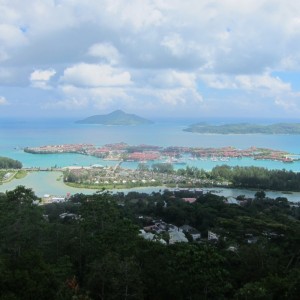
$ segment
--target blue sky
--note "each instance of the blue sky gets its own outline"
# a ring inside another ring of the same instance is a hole
[[[0,0],[0,117],[39,116],[60,116],[79,117],[110,112],[116,108],[147,117],[203,117],[278,118],[293,119],[298,118],[300,111],[299,71],[300,67],[300,3],[293,0],[224,0],[220,1],[196,0],[55,0]]]

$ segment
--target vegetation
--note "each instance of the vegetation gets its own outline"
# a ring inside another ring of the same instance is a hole
[[[89,183],[85,183],[69,182],[64,181],[64,183],[68,186],[77,188],[92,189],[99,190],[106,189],[104,190],[121,189],[129,189],[143,187],[153,186],[153,187],[157,186],[161,186],[163,184],[160,182],[151,182],[145,183],[141,182],[131,183],[133,182],[123,183],[101,183],[97,184],[93,183],[94,184]]]
[[[121,110],[117,110],[107,115],[95,115],[79,121],[77,121],[77,123],[84,124],[95,124],[114,125],[137,125],[146,124],[150,124],[153,122],[133,114],[128,114],[124,112]]]
[[[191,125],[183,131],[202,133],[223,134],[300,134],[300,123],[280,123],[269,125],[263,125],[243,123],[234,124],[216,125],[210,125],[203,123],[199,123],[197,124]]]
[[[21,179],[27,176],[27,171],[23,170],[20,170],[15,174],[14,178],[19,179]]]
[[[119,167],[112,172],[101,168],[95,168],[91,170],[84,169],[76,170],[68,170],[64,172],[64,180],[65,184],[75,187],[101,189],[133,188],[138,187],[152,186],[183,187],[205,187],[222,186],[238,188],[266,189],[284,191],[300,191],[300,173],[284,170],[269,170],[265,168],[257,167],[243,167],[237,166],[233,167],[226,165],[216,166],[210,171],[208,171],[194,167],[187,167],[184,169],[175,170],[172,164],[162,163],[157,163],[150,166],[141,163],[136,170],[125,170]]]
[[[300,191],[300,173],[290,171],[282,170],[269,170],[265,168],[255,167],[238,167],[240,166],[232,167],[224,165],[213,168],[211,172],[212,178],[221,180],[220,179],[225,178],[232,183],[233,188],[234,187],[252,188],[259,189],[265,189],[287,191]]]
[[[209,194],[199,196],[196,202],[192,204],[185,202],[180,198],[190,196],[188,192],[140,194],[136,192],[112,195],[104,192],[88,196],[81,194],[74,195],[68,202],[41,206],[36,205],[38,199],[30,189],[21,186],[0,196],[0,277],[1,299],[251,299],[298,299],[300,274],[299,269],[300,211],[299,207],[291,207],[285,198],[267,199],[262,191],[253,199],[244,200],[244,206],[231,205],[224,203],[224,198]],[[177,226],[184,224],[192,225],[201,232],[203,236],[201,242],[194,242],[165,245],[158,242],[147,241],[138,236],[138,229],[154,218],[162,219]],[[207,230],[213,230],[219,237],[218,241],[211,242],[207,240]],[[249,243],[250,236],[254,242]]]
[[[22,163],[20,161],[14,160],[10,158],[4,157],[0,157],[0,169],[21,169],[22,167]]]

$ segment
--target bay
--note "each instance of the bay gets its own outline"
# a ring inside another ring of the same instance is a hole
[[[13,180],[0,186],[0,192],[4,192],[15,189],[17,186],[22,185],[32,189],[38,197],[42,197],[47,194],[64,197],[68,194],[74,195],[75,193],[93,194],[98,191],[94,189],[87,189],[70,187],[64,184],[62,180],[62,173],[55,171],[41,171],[39,172],[30,172],[25,178]],[[211,192],[221,196],[230,197],[236,197],[240,195],[244,195],[247,197],[254,197],[256,190],[223,188],[204,188],[204,192]],[[298,202],[300,199],[300,192],[295,192],[287,194],[279,191],[266,191],[266,196],[271,198],[284,197],[293,202]],[[163,191],[166,187],[160,186],[162,187],[146,187],[130,189],[124,189],[112,190],[113,193],[122,192],[127,193],[134,190],[135,191],[147,193]]]
[[[162,146],[217,147],[233,146],[239,149],[245,149],[253,146],[287,151],[296,154],[300,155],[300,135],[261,135],[257,134],[241,135],[232,135],[200,134],[182,131],[193,121],[189,120],[171,120],[165,121],[159,120],[152,125],[134,126],[112,126],[77,124],[74,119],[67,118],[63,119],[36,119],[27,120],[5,119],[0,120],[0,156],[7,156],[21,161],[24,167],[38,167],[47,168],[55,166],[62,167],[74,165],[87,166],[94,164],[100,164],[105,166],[117,164],[112,161],[107,161],[94,157],[76,154],[56,154],[42,155],[25,153],[22,149],[26,147],[49,145],[83,143],[89,143],[100,146],[110,143],[116,143],[123,142],[133,145],[146,144]],[[216,165],[227,164],[233,166],[257,166],[272,169],[285,169],[300,172],[300,161],[289,164],[277,161],[255,160],[248,158],[232,159],[228,162],[216,161],[187,160],[188,165],[210,170]],[[56,179],[41,175],[40,180],[30,175],[25,182],[37,192],[44,181],[48,184],[48,189],[41,187],[41,193],[60,194],[65,194],[67,189],[58,190]],[[121,165],[128,168],[135,168],[138,164],[134,162],[126,162]],[[2,191],[13,187],[15,183],[1,185]],[[178,169],[186,166],[174,166]],[[55,187],[49,183],[55,181]]]
[[[49,167],[56,166],[61,167],[73,165],[87,166],[92,164],[113,165],[116,163],[106,161],[93,157],[74,154],[61,154],[43,155],[26,153],[21,149],[28,147],[47,145],[81,143],[90,143],[99,146],[109,143],[115,143],[124,142],[131,145],[148,144],[162,146],[215,147],[221,147],[232,146],[242,150],[253,146],[287,151],[296,154],[300,154],[300,135],[261,135],[257,134],[241,135],[231,135],[201,134],[186,132],[182,130],[186,128],[190,121],[186,120],[164,122],[160,121],[152,125],[136,126],[115,126],[93,125],[77,124],[71,119],[36,119],[34,120],[0,120],[0,155],[10,157],[21,161],[24,167]],[[239,165],[244,166],[251,165],[269,168],[270,169],[284,169],[296,171],[300,171],[300,162],[295,162],[291,164],[275,161],[256,161],[244,158],[242,159],[233,159],[226,163],[232,166]],[[224,163],[219,161],[186,161],[190,165],[209,170],[216,166]],[[136,163],[130,164],[126,163],[126,167],[136,167]]]

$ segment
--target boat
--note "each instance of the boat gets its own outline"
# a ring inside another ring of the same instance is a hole
[[[227,157],[224,157],[220,158],[220,161],[229,161],[229,158]]]

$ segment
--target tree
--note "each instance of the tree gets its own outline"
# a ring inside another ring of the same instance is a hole
[[[265,192],[261,190],[262,191],[257,191],[255,194],[255,198],[258,199],[264,199],[266,197],[266,193]]]

